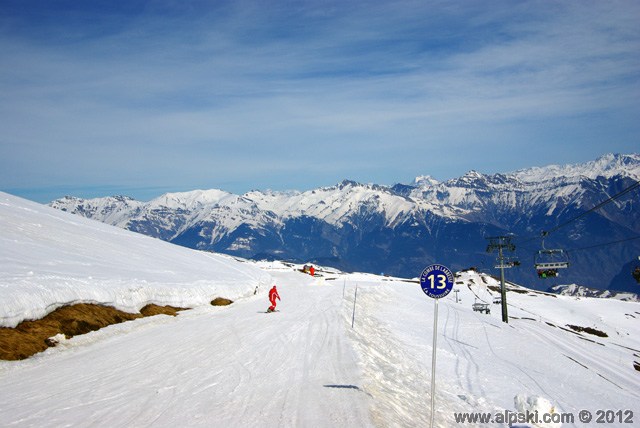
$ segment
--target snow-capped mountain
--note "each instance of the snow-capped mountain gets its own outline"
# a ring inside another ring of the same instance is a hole
[[[577,220],[573,219],[640,180],[640,154],[620,155],[608,154],[585,164],[529,168],[510,173],[486,175],[473,170],[461,177],[442,182],[425,175],[416,178],[413,184],[388,186],[358,183],[346,180],[336,185],[303,192],[252,191],[240,196],[217,190],[204,190],[167,194],[146,203],[123,197],[102,198],[87,200],[68,197],[51,202],[53,207],[189,247],[231,254],[249,258],[271,258],[326,262],[344,270],[355,270],[414,277],[425,265],[435,261],[449,264],[456,269],[472,266],[487,270],[493,269],[495,255],[486,254],[486,236],[513,234],[522,268],[508,272],[514,279],[529,286],[545,289],[558,282],[631,291],[636,283],[627,275],[621,274],[624,265],[640,255],[640,239],[613,246],[599,245],[640,235],[639,190],[629,193]],[[571,268],[552,284],[539,282],[533,268],[533,256],[542,246],[565,249],[571,255]],[[542,243],[541,232],[552,230],[556,229]]]
[[[565,296],[600,298],[608,298],[625,301],[640,302],[640,297],[637,293],[619,292],[613,292],[609,290],[590,289],[590,288],[573,284],[561,285],[554,286],[547,290],[548,292]]]

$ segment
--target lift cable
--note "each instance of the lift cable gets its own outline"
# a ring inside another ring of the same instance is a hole
[[[637,237],[633,237],[619,240],[590,246],[573,249],[566,250],[566,251],[571,253],[579,251],[585,250],[612,245],[633,240],[640,239],[640,236],[635,236]]]
[[[543,231],[543,236],[547,235],[558,230],[596,210],[601,208],[607,204],[632,191],[639,187],[640,187],[640,182],[635,181],[635,183],[618,193],[603,201],[592,208],[565,222],[548,231]]]
[[[576,216],[553,228],[547,231],[542,231],[542,236],[543,238],[551,233],[556,231],[581,218],[592,212],[601,208],[607,204],[636,189],[636,188],[640,187],[640,182],[635,181],[635,183],[624,189],[618,193],[601,202],[595,206],[588,210]],[[537,236],[532,236],[522,241],[517,242],[519,246],[531,241],[535,240],[540,239],[540,235],[535,235]]]

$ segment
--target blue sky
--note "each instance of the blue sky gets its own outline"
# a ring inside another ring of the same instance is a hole
[[[366,183],[389,184],[411,182],[417,175],[431,175],[440,181],[459,176],[472,169],[485,173],[507,172],[526,167],[585,162],[606,153],[638,153],[640,141],[640,2],[631,1],[253,1],[58,1],[0,0],[0,189],[44,203],[67,194],[84,197],[124,194],[145,201],[166,192],[217,188],[240,194],[253,189],[302,190],[332,185],[346,178]]]

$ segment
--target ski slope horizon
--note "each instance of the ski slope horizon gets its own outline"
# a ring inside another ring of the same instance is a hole
[[[75,425],[129,426],[414,426],[428,423],[433,303],[412,280],[324,269],[316,279],[296,271],[299,266],[275,262],[251,262],[184,248],[0,193],[0,285],[2,296],[0,319],[4,328],[71,302],[88,301],[134,310],[150,302],[195,308],[175,317],[157,316],[119,324],[67,340],[25,361],[0,362],[0,419],[9,426],[50,426]],[[454,413],[517,411],[516,397],[541,397],[557,412],[606,409],[639,412],[640,380],[634,364],[640,365],[639,303],[614,300],[550,295],[510,284],[508,291],[510,324],[501,323],[499,306],[493,304],[499,284],[492,277],[471,270],[456,274],[456,294],[441,300],[439,323],[436,427],[455,425]],[[282,297],[276,314],[265,314],[267,289],[276,282]],[[216,295],[235,299],[234,305],[219,308],[208,305]],[[477,301],[485,302],[493,309],[490,314],[475,313],[470,306]],[[607,337],[572,330],[569,326],[594,329]]]

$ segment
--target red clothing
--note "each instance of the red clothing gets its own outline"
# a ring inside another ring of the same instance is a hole
[[[275,286],[269,291],[269,298],[271,305],[269,308],[270,312],[271,311],[275,310],[276,306],[276,298],[280,301],[280,297]]]

